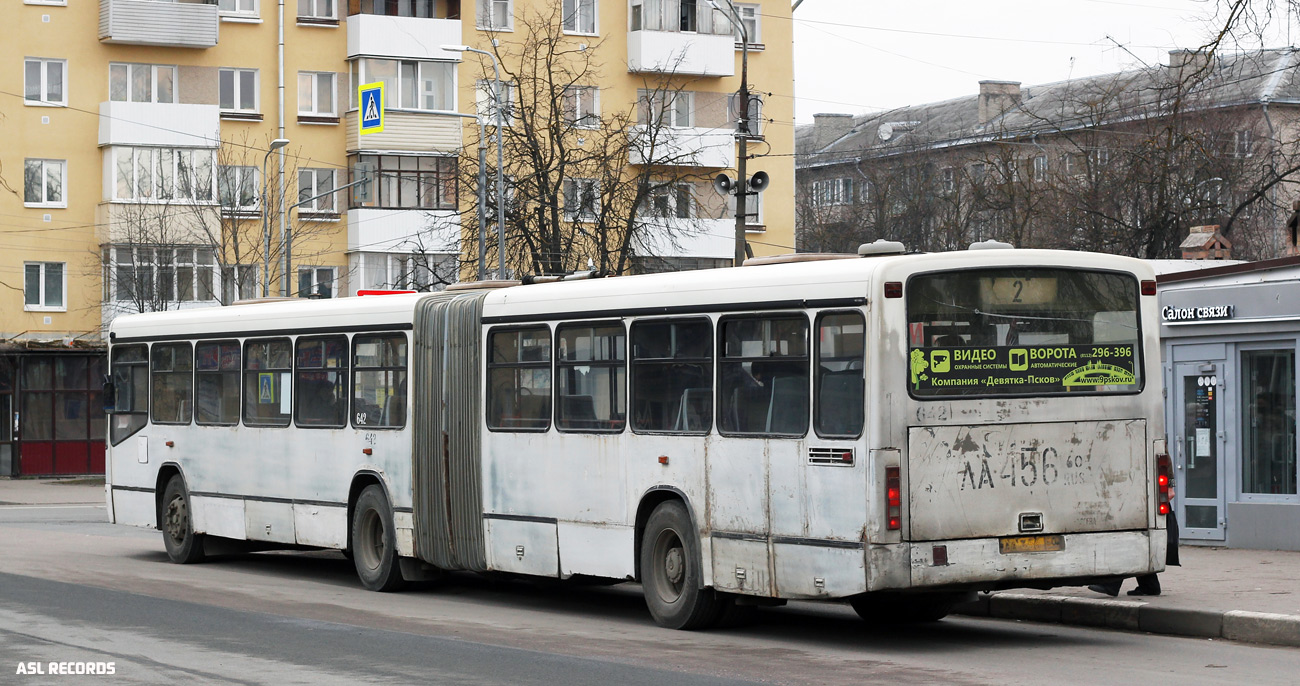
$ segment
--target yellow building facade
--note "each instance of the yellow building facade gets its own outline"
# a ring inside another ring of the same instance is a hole
[[[419,270],[460,272],[474,258],[476,226],[455,177],[477,158],[474,114],[484,108],[481,88],[490,63],[471,53],[443,49],[454,44],[489,50],[536,30],[537,17],[562,17],[561,37],[581,50],[599,50],[583,85],[594,89],[594,115],[635,112],[638,94],[658,84],[692,96],[670,125],[674,145],[689,151],[695,183],[694,237],[662,247],[666,268],[721,266],[732,257],[734,221],[726,199],[701,180],[735,171],[735,107],[728,104],[740,85],[742,50],[732,23],[705,0],[289,0],[282,6],[268,0],[24,0],[10,18],[0,52],[9,67],[0,71],[0,227],[1,337],[97,340],[106,321],[121,312],[214,305],[263,294],[341,296],[363,288],[421,287],[438,277]],[[762,103],[748,167],[773,178],[745,232],[755,254],[788,252],[793,244],[793,91],[790,8],[786,0],[765,0],[734,6],[748,32],[749,87]],[[359,136],[356,85],[385,82],[385,132]],[[370,196],[327,192],[357,178],[349,170],[364,161],[379,171]],[[291,251],[285,280],[285,238]],[[277,138],[289,143],[271,152]]]

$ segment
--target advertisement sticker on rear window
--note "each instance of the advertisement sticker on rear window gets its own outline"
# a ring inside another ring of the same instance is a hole
[[[958,388],[980,393],[1017,387],[1031,387],[1038,392],[1060,392],[1084,387],[1133,385],[1137,383],[1133,345],[1049,345],[1045,346],[947,347],[912,348],[910,353],[911,367],[910,383],[913,390],[923,392],[935,389]]]

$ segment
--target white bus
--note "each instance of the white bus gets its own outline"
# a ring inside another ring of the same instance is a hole
[[[310,301],[278,302],[120,317],[109,333],[114,397],[106,487],[111,521],[160,529],[173,562],[196,562],[213,537],[347,551],[365,588],[384,591],[446,569],[640,581],[653,619],[670,628],[704,628],[739,607],[805,599],[849,600],[865,619],[936,619],[977,590],[1074,585],[1162,570],[1170,465],[1164,448],[1154,272],[1142,261],[1098,254],[1004,249],[909,255],[864,245],[865,256],[681,273]]]

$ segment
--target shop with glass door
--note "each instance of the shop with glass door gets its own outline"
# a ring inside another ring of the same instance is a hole
[[[1287,258],[1265,262],[1239,264],[1191,272],[1163,274],[1158,283],[1169,447],[1175,466],[1176,507],[1183,542],[1260,549],[1300,550],[1300,478],[1297,474],[1297,383],[1296,352],[1300,344],[1300,258]]]
[[[0,477],[104,474],[105,418],[101,396],[106,355],[100,350],[15,348],[0,351]]]

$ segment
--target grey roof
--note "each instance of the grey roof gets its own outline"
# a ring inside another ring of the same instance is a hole
[[[1139,69],[1021,88],[1021,103],[980,124],[977,93],[949,100],[904,107],[854,117],[851,131],[820,148],[815,147],[814,125],[797,126],[794,140],[798,167],[820,166],[865,157],[885,156],[923,148],[945,147],[1123,122],[1155,113],[1164,113],[1177,92],[1177,70],[1161,65]],[[1263,103],[1300,105],[1300,49],[1280,48],[1216,56],[1211,67],[1182,99],[1188,109],[1213,109]],[[884,125],[888,134],[880,135]]]

